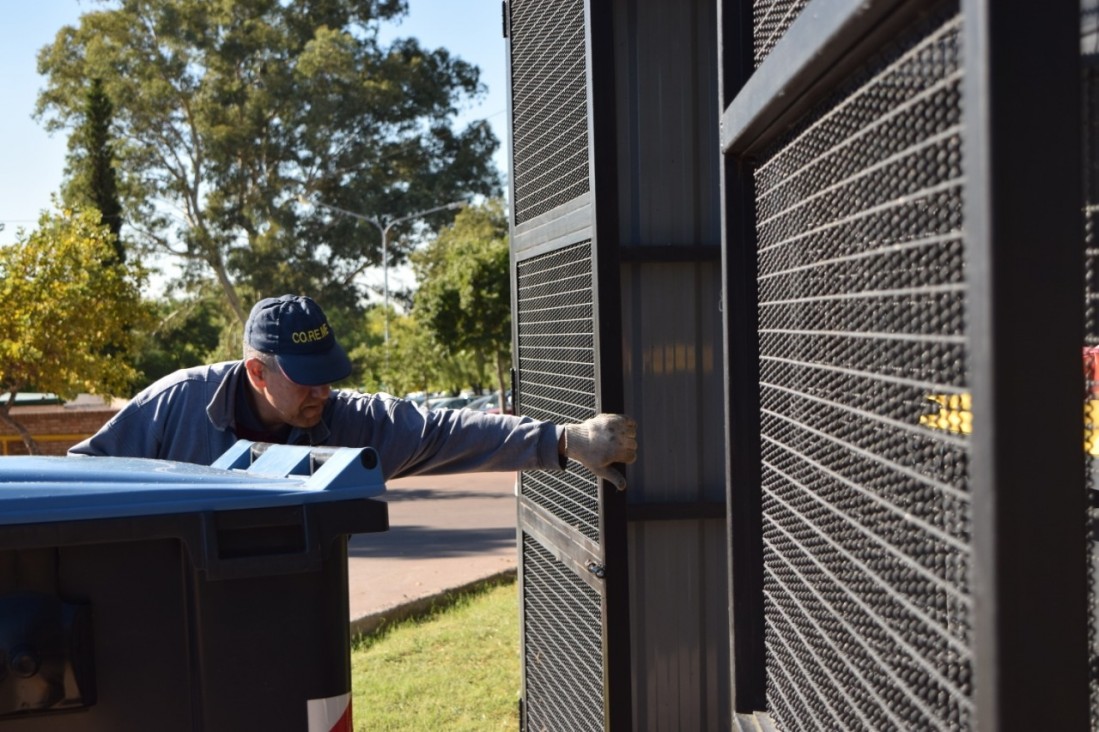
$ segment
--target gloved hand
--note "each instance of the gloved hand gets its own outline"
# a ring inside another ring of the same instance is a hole
[[[609,466],[614,463],[633,463],[636,459],[636,422],[628,416],[613,414],[600,414],[579,424],[569,424],[564,427],[564,454],[582,464],[597,476],[614,483],[619,490],[626,489],[625,477],[617,470]]]

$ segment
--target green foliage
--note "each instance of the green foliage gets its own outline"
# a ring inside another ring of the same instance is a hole
[[[352,650],[352,708],[356,730],[446,730],[451,731],[518,730],[518,703],[520,691],[519,616],[516,584],[510,583],[479,593],[461,596],[425,620],[403,622],[374,636],[360,639]]]
[[[114,167],[114,159],[110,126],[113,115],[113,106],[106,94],[101,80],[97,78],[92,80],[85,94],[83,121],[69,140],[68,180],[63,192],[63,202],[71,208],[93,208],[101,212],[101,222],[107,225],[115,238],[115,255],[119,262],[125,259],[125,252],[120,237],[122,222],[122,207]]]
[[[422,325],[450,354],[466,352],[472,355],[480,372],[490,363],[495,369],[499,390],[505,389],[503,372],[509,368],[511,345],[511,309],[507,218],[501,200],[492,200],[482,206],[467,208],[423,251],[413,255],[412,261],[419,285],[415,298],[414,312]]]
[[[36,109],[50,129],[78,126],[86,115],[84,96],[89,79],[101,79],[105,94],[115,104],[116,166],[126,219],[141,244],[181,255],[188,282],[216,279],[233,314],[242,322],[253,299],[283,292],[306,292],[325,304],[326,310],[354,309],[364,296],[356,274],[380,261],[380,236],[372,225],[297,201],[302,195],[353,211],[393,218],[477,193],[492,195],[500,186],[491,156],[499,144],[483,120],[456,131],[452,119],[465,100],[482,92],[477,69],[441,49],[427,50],[412,38],[384,47],[378,42],[378,25],[398,19],[407,9],[403,0],[116,0],[113,8],[84,13],[78,26],[62,28],[38,56],[39,70],[48,79]],[[390,263],[401,263],[410,244],[394,235]],[[419,223],[430,228],[449,221],[443,214]]]
[[[365,340],[348,352],[354,367],[352,378],[355,384],[366,391],[384,391],[398,396],[414,392],[448,392],[456,395],[465,388],[471,386],[477,389],[491,380],[492,375],[478,365],[477,360],[469,351],[451,351],[439,343],[419,322],[413,314],[390,313],[390,342],[387,350],[384,340],[384,320],[382,307],[369,310],[365,320]]]
[[[357,349],[365,347],[376,339],[381,343],[382,333],[380,323],[377,330],[376,337],[370,322],[370,310],[365,317],[362,312],[356,309],[350,309],[338,307],[329,307],[327,303],[321,303],[330,324],[339,342],[349,355]],[[346,383],[357,386],[365,382],[364,371],[352,360],[353,371]]]
[[[134,365],[141,374],[141,384],[145,385],[179,369],[198,365],[212,361],[240,358],[240,329],[230,329],[230,323],[224,310],[213,297],[194,297],[185,299],[168,298],[154,303],[155,321],[152,328],[138,334],[139,346]],[[223,357],[219,350],[224,334],[228,328],[237,336],[235,354]]]
[[[390,391],[395,389],[387,384],[385,364],[385,351],[383,347],[383,321],[381,308],[372,308],[365,313],[360,330],[360,338],[358,343],[352,346],[344,345],[353,366],[352,379],[357,387],[367,392]],[[337,329],[337,336],[342,344],[344,344],[343,330]],[[390,327],[394,327],[393,320]]]
[[[399,314],[391,310],[389,319],[390,341],[387,349],[384,338],[384,310],[378,306],[368,311],[365,318],[365,340],[348,352],[355,367],[354,378],[365,391],[380,391],[400,395],[415,391],[437,390],[447,357],[430,339],[412,316]]]
[[[55,393],[68,400],[83,392],[111,395],[127,394],[136,372],[132,365],[135,330],[146,326],[149,315],[139,296],[145,274],[139,265],[113,262],[113,236],[108,227],[99,223],[100,212],[92,210],[79,213],[42,214],[37,231],[27,235],[20,231],[16,242],[0,249],[0,299],[5,305],[5,316],[0,321],[0,391],[13,395],[28,389]],[[30,436],[12,421],[7,408],[1,410],[0,418],[20,430],[26,443]],[[28,441],[28,449],[35,453],[36,447]]]

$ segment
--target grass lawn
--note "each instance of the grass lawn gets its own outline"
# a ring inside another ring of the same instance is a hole
[[[424,619],[406,621],[355,641],[351,651],[354,728],[358,731],[407,730],[411,731],[438,730],[456,731],[519,730],[518,704],[520,685],[519,630],[517,586],[513,581],[456,597]]]

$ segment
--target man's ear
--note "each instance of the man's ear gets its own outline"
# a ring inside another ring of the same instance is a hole
[[[250,358],[245,360],[244,365],[250,382],[255,388],[260,389],[265,388],[265,366],[261,360],[257,358]]]

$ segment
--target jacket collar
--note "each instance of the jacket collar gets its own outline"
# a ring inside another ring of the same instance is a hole
[[[234,427],[236,420],[235,409],[237,389],[246,386],[240,381],[246,378],[243,360],[226,364],[228,370],[217,386],[206,408],[207,416],[215,428],[222,431]],[[329,411],[326,407],[324,416],[319,423],[306,431],[295,426],[288,437],[288,444],[303,444],[318,445],[325,444],[331,435],[326,421]]]

